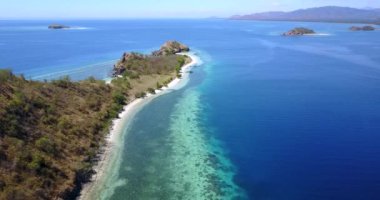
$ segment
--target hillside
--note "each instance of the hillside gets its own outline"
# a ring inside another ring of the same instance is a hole
[[[22,77],[13,75],[10,71],[2,70],[0,74],[0,125],[0,199],[49,199],[53,197],[60,197],[69,199],[78,189],[78,182],[86,181],[91,173],[91,164],[96,155],[98,150],[102,143],[112,119],[116,117],[121,108],[124,101],[119,100],[118,95],[111,87],[103,82],[92,79],[79,82],[72,82],[67,78],[47,83],[26,80]]]
[[[124,105],[136,98],[145,96],[145,92],[154,92],[154,88],[161,87],[179,75],[178,70],[185,64],[187,57],[171,54],[158,56],[137,54],[138,57],[123,59],[131,53],[126,53],[114,69],[116,77],[111,84],[92,78],[78,82],[73,82],[67,77],[49,82],[42,82],[27,80],[22,76],[16,76],[8,70],[0,70],[0,193],[0,199],[73,199],[79,194],[82,184],[89,180],[93,172],[92,168],[104,143],[104,138],[108,133],[113,119],[117,117]],[[116,69],[126,68],[122,74],[118,74]]]
[[[313,8],[296,10],[291,12],[270,12],[258,13],[246,15],[237,15],[229,18],[235,20],[258,20],[281,21],[298,21],[321,22],[329,22],[352,23],[371,23],[380,24],[380,9],[370,9],[370,10],[345,7],[328,6],[326,7]]]

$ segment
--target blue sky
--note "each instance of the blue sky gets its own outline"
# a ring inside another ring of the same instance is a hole
[[[279,10],[287,11],[302,8],[332,5],[362,8],[371,7],[380,8],[380,0],[0,0],[0,19],[22,19],[45,18],[49,19],[60,18],[152,18],[195,18],[215,16],[224,17],[236,14],[246,14],[256,12]]]

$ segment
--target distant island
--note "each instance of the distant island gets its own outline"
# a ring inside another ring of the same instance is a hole
[[[302,9],[289,12],[280,12],[282,11],[274,12],[267,12],[259,13],[244,15],[236,15],[229,18],[235,20],[252,20],[275,21],[293,21],[316,22],[326,22],[349,23],[359,23],[376,24],[380,24],[380,9],[368,9],[370,10],[352,8],[346,7],[329,6],[325,7]]]
[[[313,30],[301,27],[297,27],[299,28],[295,28],[287,32],[282,34],[284,36],[301,36],[307,34],[315,34],[315,31]]]
[[[350,30],[353,31],[373,31],[376,29],[372,26],[365,26],[361,27],[357,26],[354,26],[350,27]]]
[[[67,29],[71,27],[59,24],[52,24],[47,27],[50,29]]]
[[[94,172],[93,167],[99,159],[99,154],[106,143],[105,138],[108,134],[115,118],[119,115],[125,105],[129,104],[137,98],[143,98],[149,93],[153,94],[181,75],[180,70],[192,60],[189,56],[175,54],[189,51],[188,47],[176,41],[169,41],[158,50],[151,54],[145,55],[138,53],[124,53],[119,62],[115,64],[114,71],[115,78],[109,83],[91,77],[78,82],[71,81],[69,77],[43,82],[25,79],[22,75],[17,76],[8,70],[0,70],[0,174],[0,199],[76,199],[82,189],[82,185],[90,180]]]

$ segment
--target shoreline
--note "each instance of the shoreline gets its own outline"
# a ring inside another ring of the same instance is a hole
[[[202,60],[192,52],[185,53],[178,53],[181,55],[186,55],[190,57],[191,61],[190,63],[186,64],[180,70],[181,78],[176,78],[167,85],[159,90],[155,90],[156,94],[149,94],[145,97],[132,100],[129,104],[125,105],[122,112],[119,114],[118,118],[113,120],[113,124],[108,135],[107,135],[104,146],[101,148],[99,161],[94,165],[93,169],[96,173],[92,176],[91,181],[83,185],[80,194],[77,199],[85,200],[88,199],[101,199],[101,194],[97,194],[103,185],[107,180],[106,174],[111,170],[112,166],[117,165],[118,158],[123,147],[123,139],[126,129],[133,118],[138,111],[155,98],[168,93],[174,90],[180,89],[188,83],[189,79],[189,70],[193,67],[200,65]]]

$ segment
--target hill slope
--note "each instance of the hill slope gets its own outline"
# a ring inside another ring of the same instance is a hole
[[[186,56],[174,55],[177,51],[171,51],[167,53],[158,55],[145,55],[134,53],[126,53],[115,67],[116,78],[109,84],[93,78],[78,82],[73,82],[67,77],[49,82],[42,82],[27,80],[22,76],[16,76],[8,70],[0,70],[0,199],[18,200],[31,199],[74,199],[79,193],[83,184],[90,179],[93,172],[92,168],[103,145],[113,119],[117,117],[124,105],[136,98],[143,97],[146,92],[154,92],[153,88],[160,87],[181,74],[177,73],[185,63],[188,58]],[[161,49],[167,52],[167,48]]]
[[[247,15],[237,15],[230,18],[236,20],[256,20],[291,21],[299,21],[322,22],[331,22],[354,23],[380,23],[380,9],[374,9],[368,10],[345,7],[327,6],[328,7],[311,8],[307,9],[303,9],[290,12],[269,12],[259,13]]]

